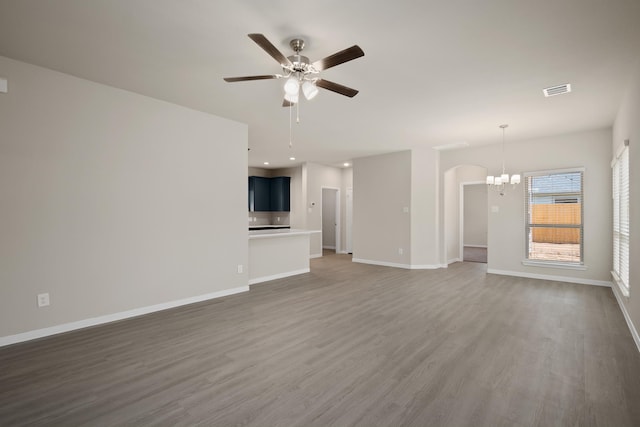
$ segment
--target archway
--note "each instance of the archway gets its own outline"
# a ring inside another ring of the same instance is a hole
[[[463,205],[464,185],[476,184],[485,182],[487,171],[485,167],[474,165],[459,165],[449,169],[444,172],[444,238],[446,262],[448,264],[463,260],[463,232],[464,224]]]

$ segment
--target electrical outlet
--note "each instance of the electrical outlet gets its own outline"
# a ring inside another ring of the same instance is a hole
[[[237,265],[237,272],[238,274],[242,274],[243,272],[243,266],[244,265],[241,264]]]
[[[37,295],[37,303],[38,307],[42,307],[49,306],[50,304],[50,298],[49,293],[43,293]]]

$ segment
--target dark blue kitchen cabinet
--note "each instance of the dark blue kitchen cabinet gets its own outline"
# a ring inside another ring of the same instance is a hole
[[[271,179],[269,178],[255,176],[251,176],[249,179],[248,203],[249,211],[254,212],[259,212],[270,211],[271,197]]]
[[[270,211],[285,212],[290,211],[290,177],[280,177],[270,178],[254,176],[250,176],[248,180],[248,208],[250,212],[266,212]]]
[[[290,177],[275,177],[271,178],[270,195],[270,210],[277,212],[286,212],[290,211]]]

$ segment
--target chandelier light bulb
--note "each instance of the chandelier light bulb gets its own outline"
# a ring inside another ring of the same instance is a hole
[[[294,104],[298,103],[299,97],[298,93],[297,92],[293,94],[285,93],[284,98],[286,100]]]
[[[302,90],[304,95],[307,100],[310,100],[314,98],[318,93],[318,89],[316,86],[315,82],[307,81],[305,81],[302,85]]]
[[[299,90],[299,86],[300,86],[298,81],[295,77],[291,77],[285,82],[284,86],[284,90],[286,94],[291,95],[296,95],[297,98],[297,95]]]
[[[497,189],[502,197],[505,193],[505,185],[511,183],[514,187],[521,182],[521,178],[520,174],[514,174],[510,176],[505,170],[505,130],[508,126],[507,123],[499,126],[502,130],[502,174],[497,176],[487,175],[486,180],[486,184],[492,188]]]

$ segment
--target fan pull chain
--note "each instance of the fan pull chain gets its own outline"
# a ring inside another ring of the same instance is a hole
[[[299,100],[296,104],[296,123],[298,124],[300,123],[299,114],[299,108],[300,102]]]
[[[289,148],[292,148],[292,107],[290,107],[289,110]]]

